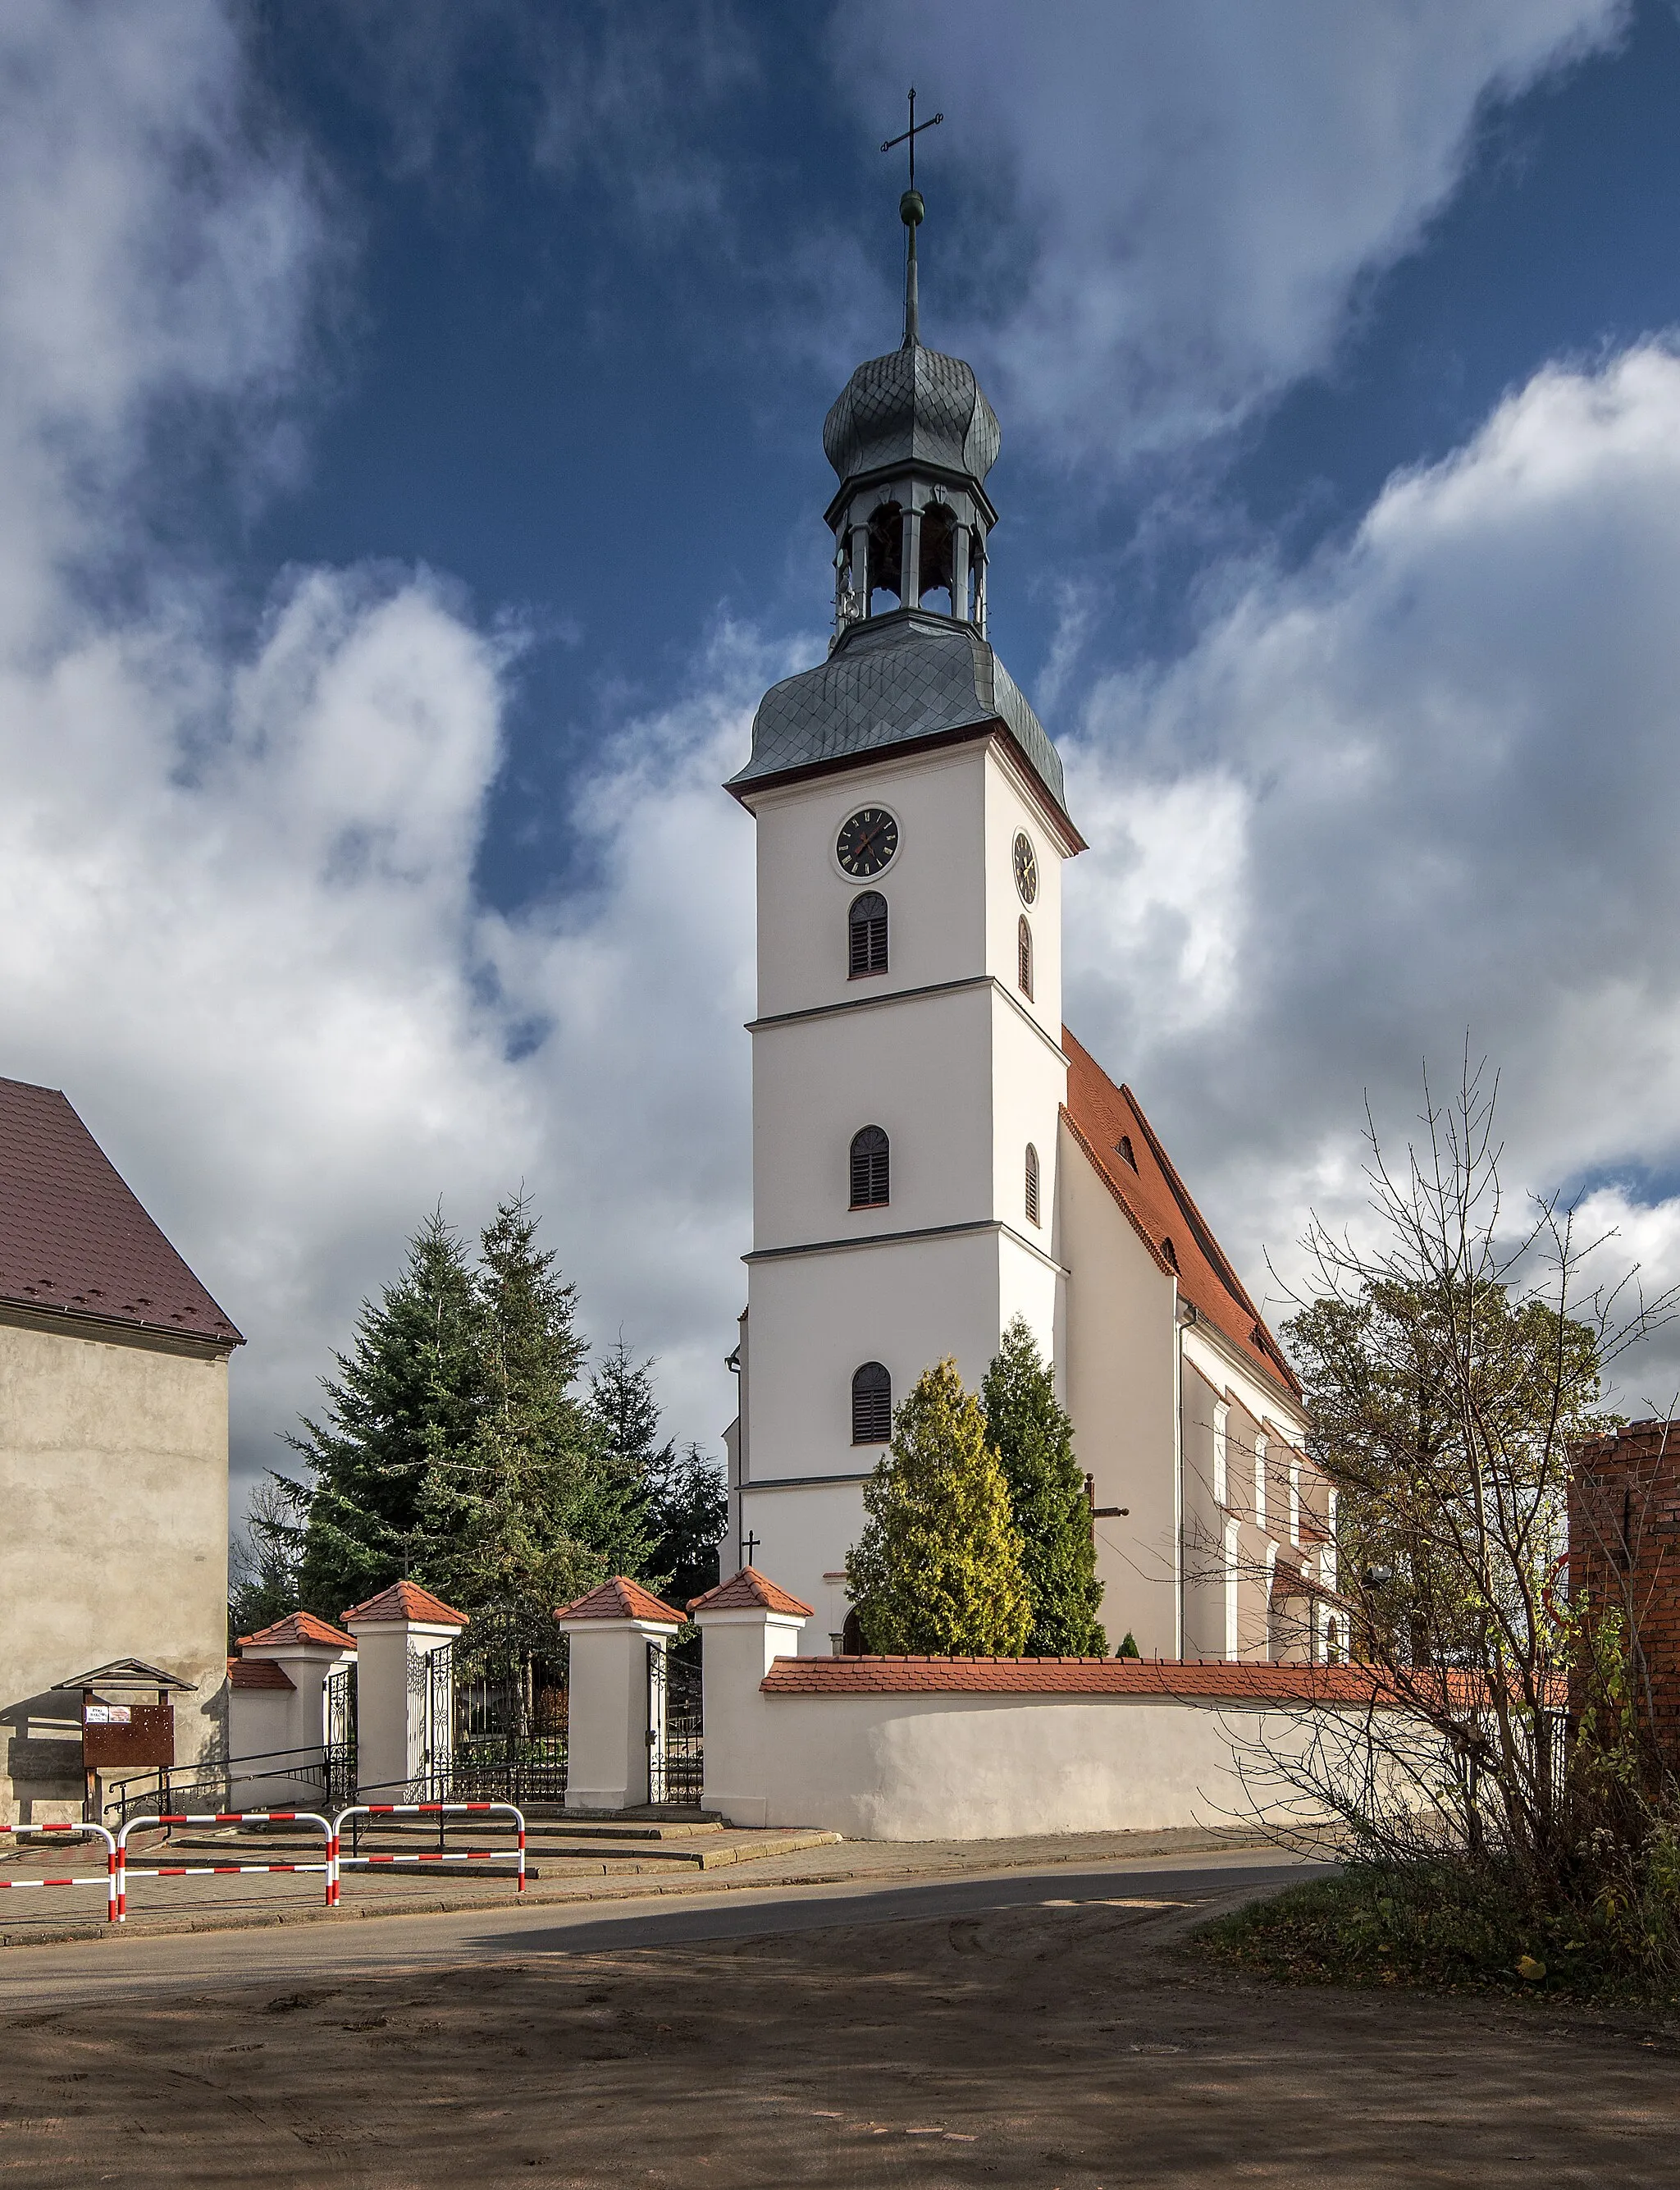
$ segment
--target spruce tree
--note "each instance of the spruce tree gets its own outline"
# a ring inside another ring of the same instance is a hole
[[[1032,1618],[1025,1649],[1031,1655],[1106,1655],[1106,1637],[1097,1614],[1104,1587],[1096,1576],[1089,1503],[1073,1449],[1072,1422],[1055,1399],[1053,1371],[1043,1361],[1028,1325],[1018,1314],[1009,1325],[981,1386],[987,1436],[998,1454],[1023,1546],[1022,1565]]]
[[[403,1276],[359,1310],[352,1352],[335,1356],[338,1375],[322,1382],[327,1402],[320,1421],[307,1418],[287,1441],[307,1463],[312,1481],[295,1487],[274,1478],[303,1518],[297,1548],[297,1603],[335,1622],[345,1609],[415,1569],[421,1526],[419,1507],[422,1483],[441,1456],[468,1444],[483,1401],[473,1330],[476,1315],[473,1279],[455,1234],[436,1211],[410,1240]]]
[[[866,1645],[877,1653],[1018,1654],[1029,1631],[1031,1610],[1021,1567],[1021,1539],[1010,1515],[1009,1496],[998,1457],[987,1441],[984,1411],[977,1396],[964,1392],[953,1360],[947,1359],[925,1371],[897,1413],[890,1448],[863,1489],[867,1520],[861,1540],[847,1556],[847,1582]]]
[[[629,1569],[680,1608],[720,1580],[719,1545],[727,1524],[727,1490],[720,1467],[692,1443],[679,1457],[673,1442],[658,1443],[659,1411],[653,1388],[652,1358],[636,1363],[620,1336],[591,1375],[590,1407],[608,1454],[636,1483],[641,1494],[642,1518],[652,1541],[644,1568]]]
[[[537,1220],[523,1194],[504,1200],[484,1234],[472,1330],[482,1403],[469,1440],[431,1454],[419,1497],[424,1565],[421,1578],[472,1617],[474,1651],[485,1659],[512,1663],[552,1654],[553,1608],[614,1571],[638,1572],[650,1546],[638,1486],[609,1451],[577,1387],[586,1348],[576,1325],[576,1289],[558,1277],[552,1252],[536,1247]]]

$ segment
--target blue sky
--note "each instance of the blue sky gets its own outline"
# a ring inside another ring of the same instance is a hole
[[[1063,746],[1089,853],[1070,874],[1068,1017],[1113,1073],[1131,1081],[1253,1282],[1289,1261],[1309,1211],[1357,1215],[1362,1100],[1404,1134],[1423,1064],[1474,1043],[1500,1062],[1514,1181],[1583,1185],[1655,1285],[1680,1273],[1680,980],[1668,871],[1680,652],[1680,16],[1668,0],[1182,0],[665,6],[496,0],[20,0],[0,25],[0,454],[14,488],[0,529],[0,1070],[63,1086],[252,1341],[235,1374],[240,1478],[269,1462],[352,1314],[435,1200],[470,1227],[524,1179],[598,1336],[659,1353],[669,1433],[717,1445],[746,1233],[751,826],[721,793],[763,686],[821,652],[830,584],[820,420],[852,364],[897,338],[902,156],[880,156],[909,82],[947,118],[921,152],[924,333],[974,360],[1004,422],[991,606],[998,649]],[[1667,1406],[1674,1368],[1658,1347],[1624,1403]]]

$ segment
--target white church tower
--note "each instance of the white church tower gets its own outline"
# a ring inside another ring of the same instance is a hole
[[[803,1647],[825,1651],[847,1616],[841,1566],[863,1522],[861,1488],[887,1443],[892,1410],[925,1366],[949,1353],[970,1387],[981,1377],[1011,1317],[1024,1314],[1047,1359],[1057,1359],[1067,1302],[1055,1228],[1059,1126],[1069,1071],[1061,1039],[1061,866],[1083,843],[1065,809],[1060,758],[987,640],[987,540],[997,517],[984,484],[1000,446],[998,421],[968,364],[921,346],[914,244],[924,202],[913,188],[900,204],[908,236],[906,330],[899,349],[860,366],[827,417],[823,445],[840,483],[826,516],[835,538],[835,632],[826,663],[775,686],[759,706],[749,762],[727,786],[757,820],[757,1001],[753,1036],[754,1229],[740,1353],[740,1416],[730,1438],[732,1551],[817,1608]]]

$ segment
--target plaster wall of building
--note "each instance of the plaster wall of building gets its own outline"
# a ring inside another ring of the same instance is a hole
[[[194,1683],[174,1699],[177,1762],[218,1752],[224,1737],[228,1512],[228,1387],[226,1349],[175,1337],[0,1307],[0,1807],[9,1823],[79,1817],[82,1796],[78,1696],[50,1694],[54,1682],[119,1657],[135,1656]]]

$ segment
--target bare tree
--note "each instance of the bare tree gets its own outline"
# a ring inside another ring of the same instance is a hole
[[[1611,1426],[1602,1399],[1603,1371],[1631,1346],[1675,1317],[1677,1292],[1646,1301],[1636,1270],[1599,1282],[1608,1234],[1585,1237],[1560,1196],[1532,1197],[1513,1222],[1502,1182],[1494,1084],[1466,1055],[1457,1092],[1439,1104],[1426,1086],[1421,1135],[1392,1163],[1366,1111],[1374,1245],[1312,1221],[1305,1241],[1313,1274],[1282,1334],[1305,1385],[1314,1421],[1309,1452],[1338,1489],[1338,1591],[1354,1654],[1366,1671],[1363,1709],[1347,1680],[1341,1709],[1314,1712],[1309,1730],[1257,1762],[1309,1810],[1334,1812],[1361,1851],[1381,1858],[1452,1855],[1514,1865],[1543,1895],[1557,1889],[1592,1834],[1605,1832],[1605,1775],[1639,1790],[1612,1835],[1624,1841],[1661,1791],[1662,1759],[1626,1702],[1628,1625],[1566,1595],[1565,1547],[1573,1446]]]

